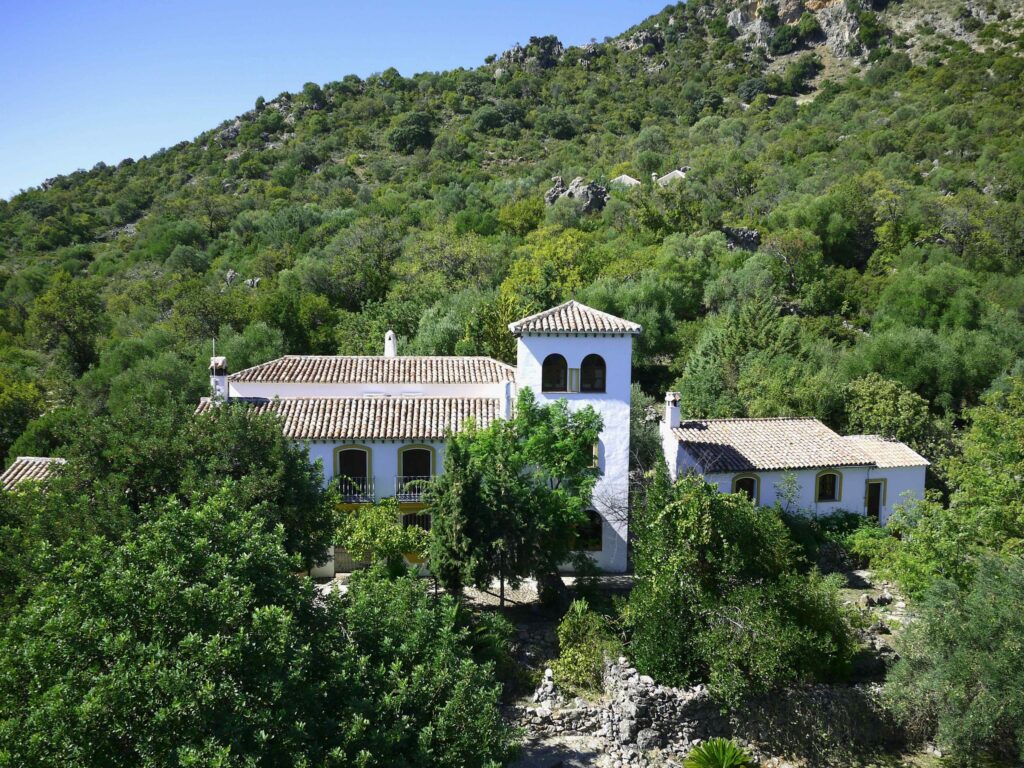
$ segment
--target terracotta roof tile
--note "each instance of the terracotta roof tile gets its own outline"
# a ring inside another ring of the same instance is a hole
[[[524,333],[580,333],[603,334],[639,334],[642,329],[640,325],[584,305],[574,299],[552,308],[529,316],[509,324],[509,330],[516,335]]]
[[[851,435],[842,438],[847,441],[872,458],[875,465],[880,468],[888,468],[929,466],[930,462],[905,444],[895,440],[891,440],[878,435]]]
[[[698,463],[705,473],[718,472],[763,471],[846,466],[871,466],[875,461],[854,442],[848,441],[814,418],[766,418],[762,419],[717,419],[684,421],[673,431],[682,446]]]
[[[28,480],[40,482],[44,481],[50,477],[55,467],[66,463],[66,459],[50,457],[33,457],[21,456],[16,458],[10,467],[0,475],[0,487],[6,490],[12,490],[19,484]]]
[[[442,439],[447,430],[459,431],[468,419],[473,418],[479,426],[485,427],[501,416],[501,401],[495,398],[373,397],[352,397],[348,398],[233,398],[231,402],[246,402],[258,413],[274,413],[282,420],[284,434],[291,439],[299,440]],[[208,398],[202,398],[196,413],[207,412],[216,407]]]
[[[246,382],[330,383],[440,383],[444,384],[499,383],[514,380],[515,368],[489,357],[426,356],[309,356],[289,355],[236,372],[229,377],[231,381]]]

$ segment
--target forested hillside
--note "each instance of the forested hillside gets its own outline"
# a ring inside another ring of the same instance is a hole
[[[973,42],[946,36],[914,2],[875,11],[852,0],[845,4],[747,8],[758,30],[749,34],[734,7],[702,3],[673,5],[617,38],[574,48],[541,36],[471,69],[404,77],[393,69],[364,79],[354,76],[257,101],[253,110],[197,138],[145,158],[58,177],[0,204],[0,454],[59,454],[67,408],[89,415],[118,409],[127,399],[193,401],[205,391],[205,366],[214,337],[233,370],[286,353],[378,353],[385,329],[395,328],[402,353],[513,355],[506,322],[572,296],[644,324],[635,357],[639,380],[653,396],[675,382],[689,415],[813,414],[840,428],[859,417],[848,407],[880,393],[912,410],[924,399],[928,424],[900,437],[922,444],[956,424],[958,414],[1017,364],[1024,349],[1024,147],[1021,143],[1024,59],[1018,9],[1008,2],[949,9],[950,24]],[[603,211],[589,212],[568,198],[544,205],[553,175],[604,183],[623,172],[645,182],[632,190],[615,186]],[[851,38],[837,57],[832,32],[817,20],[842,11]],[[688,165],[686,179],[663,188],[649,178]]]
[[[780,0],[773,2],[699,0],[669,7],[619,36],[573,48],[538,36],[471,69],[404,76],[393,69],[256,100],[252,111],[153,156],[61,176],[0,203],[0,454],[68,457],[47,483],[0,493],[0,762],[5,765],[493,766],[509,760],[520,740],[499,706],[537,683],[511,654],[516,630],[499,613],[474,609],[458,598],[466,585],[549,578],[567,555],[594,482],[595,413],[536,407],[523,391],[517,417],[453,440],[442,477],[428,492],[431,534],[399,525],[394,498],[343,515],[338,495],[274,418],[227,406],[196,417],[213,343],[233,371],[287,353],[380,354],[386,329],[398,332],[400,354],[515,355],[508,322],[572,297],[645,326],[634,347],[633,451],[636,486],[631,512],[636,586],[627,601],[600,594],[583,566],[544,685],[587,691],[601,684],[604,659],[621,654],[658,683],[703,686],[718,711],[796,684],[848,685],[882,618],[844,603],[834,571],[870,566],[911,604],[884,691],[885,717],[914,749],[932,741],[962,766],[985,756],[1019,764],[1024,737],[1020,646],[1024,559],[1024,8],[1017,0]],[[899,438],[932,460],[928,499],[900,507],[884,529],[858,514],[819,520],[716,492],[693,477],[669,482],[647,406],[671,387],[680,391],[685,416],[815,415],[839,430]],[[339,593],[296,578],[336,542],[376,563]],[[448,595],[428,594],[401,555],[424,554]],[[539,597],[555,605],[562,594],[546,581]]]

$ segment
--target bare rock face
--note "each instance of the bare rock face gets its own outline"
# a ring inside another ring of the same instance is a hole
[[[641,49],[649,45],[653,47],[655,51],[661,51],[664,46],[664,37],[659,31],[651,29],[645,29],[638,31],[627,37],[616,40],[615,44],[618,49],[626,52]]]
[[[834,2],[821,8],[815,15],[826,39],[826,44],[832,54],[838,58],[850,57],[851,44],[856,42],[859,29],[859,22],[855,16],[849,12],[844,2]]]
[[[216,135],[217,140],[222,144],[230,144],[237,138],[240,133],[242,125],[240,119],[236,118],[234,121],[219,131]]]
[[[586,213],[603,210],[609,196],[606,188],[593,182],[587,182],[581,177],[574,178],[567,188],[561,176],[557,176],[552,178],[553,186],[545,194],[545,201],[547,205],[552,205],[559,199],[563,197],[577,201],[580,205],[581,212]]]
[[[780,23],[789,24],[797,22],[804,11],[804,4],[803,0],[781,0],[777,3],[777,7]]]
[[[736,6],[727,16],[727,24],[736,34],[738,38],[744,40],[753,46],[767,47],[773,33],[772,26],[757,14],[758,4],[753,2],[744,2]]]

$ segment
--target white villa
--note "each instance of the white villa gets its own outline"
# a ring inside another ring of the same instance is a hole
[[[777,501],[819,516],[842,510],[866,515],[886,524],[894,504],[923,498],[928,461],[904,444],[874,435],[841,436],[813,418],[713,419],[681,420],[678,392],[666,394],[665,416],[661,423],[662,444],[671,477],[695,471],[724,493],[744,493],[758,505],[771,506]]]
[[[595,455],[600,474],[594,490],[587,528],[579,536],[580,545],[606,573],[627,570],[631,367],[633,338],[642,326],[572,301],[511,323],[508,328],[518,341],[515,367],[488,357],[452,356],[399,356],[394,333],[387,332],[382,356],[285,356],[229,375],[225,357],[211,358],[211,398],[203,398],[196,412],[208,411],[224,400],[241,400],[257,411],[278,414],[287,437],[306,445],[311,459],[322,462],[325,484],[337,476],[346,505],[357,505],[395,496],[406,524],[430,527],[422,497],[424,484],[443,471],[446,432],[460,430],[470,418],[483,427],[511,415],[519,388],[530,387],[540,403],[564,399],[572,409],[592,406],[604,420]],[[668,392],[660,428],[664,455],[672,478],[695,472],[724,493],[744,493],[758,505],[789,504],[802,511],[824,516],[841,510],[870,516],[885,524],[897,502],[923,498],[928,461],[904,444],[874,435],[841,436],[813,418],[681,419],[679,393]],[[44,482],[65,460],[20,456],[0,478],[0,486],[9,492],[24,481]],[[312,572],[326,578],[355,565],[345,552],[332,550],[327,563]]]
[[[215,407],[216,400],[244,400],[258,410],[278,413],[287,436],[308,446],[310,459],[322,461],[326,482],[339,475],[346,503],[359,504],[390,496],[398,498],[406,524],[430,525],[422,501],[423,484],[443,470],[446,430],[458,431],[472,417],[481,427],[510,416],[519,388],[530,387],[540,403],[564,398],[572,409],[591,405],[602,417],[604,426],[595,452],[601,474],[595,487],[589,527],[580,538],[600,568],[611,573],[627,569],[627,524],[632,340],[641,326],[571,301],[510,324],[509,330],[517,338],[517,362],[514,367],[487,357],[399,356],[394,333],[387,333],[383,356],[286,356],[229,375],[225,358],[212,358],[210,370],[213,398],[203,398],[198,411]],[[331,576],[354,565],[340,549],[313,576]]]

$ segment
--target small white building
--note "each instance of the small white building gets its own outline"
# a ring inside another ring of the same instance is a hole
[[[666,187],[676,182],[686,179],[688,171],[690,170],[689,165],[673,170],[660,177],[655,174],[651,175],[656,184],[662,187]]]
[[[601,475],[595,487],[590,522],[581,539],[600,569],[619,573],[627,568],[629,419],[632,341],[641,326],[571,301],[511,324],[508,329],[517,339],[517,363],[515,367],[487,357],[399,355],[394,333],[387,333],[382,356],[287,356],[230,374],[224,357],[210,360],[212,398],[203,398],[198,411],[209,410],[221,399],[245,401],[260,412],[275,412],[282,420],[286,436],[307,446],[311,460],[323,462],[325,483],[338,475],[346,503],[354,505],[394,496],[409,524],[430,525],[422,501],[424,485],[444,470],[445,433],[459,431],[469,418],[482,427],[511,414],[520,387],[531,387],[539,402],[566,400],[572,409],[590,405],[601,414],[604,426],[596,450]],[[325,576],[351,568],[354,564],[341,552],[313,575]]]
[[[622,174],[608,181],[610,186],[631,187],[641,186],[641,182],[637,179],[626,174]]]
[[[690,472],[700,474],[723,493],[744,493],[757,504],[770,507],[777,502],[817,516],[844,511],[870,516],[885,525],[895,504],[923,497],[928,461],[902,443],[873,435],[841,436],[814,418],[709,419],[681,420],[678,393],[671,392],[666,395],[665,415],[661,424],[662,443],[671,478]]]

